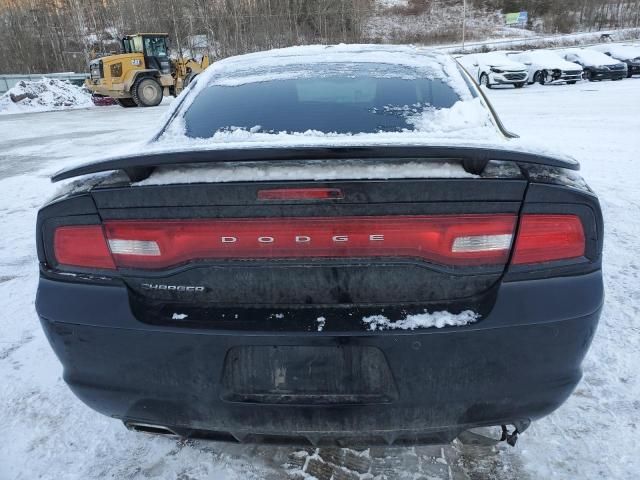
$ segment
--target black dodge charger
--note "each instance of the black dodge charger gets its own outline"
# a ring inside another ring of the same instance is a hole
[[[595,332],[603,301],[601,262],[603,225],[598,199],[580,177],[576,161],[527,147],[504,128],[482,93],[454,59],[408,46],[296,47],[221,60],[197,78],[175,103],[159,133],[141,149],[56,173],[53,180],[76,179],[38,212],[37,240],[40,275],[36,304],[41,323],[64,369],[64,381],[85,404],[137,431],[243,442],[357,445],[449,442],[469,428],[503,425],[511,441],[533,421],[559,408],[581,379],[581,365]]]

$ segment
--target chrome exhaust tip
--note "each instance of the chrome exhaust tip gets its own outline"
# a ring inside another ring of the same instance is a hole
[[[146,423],[135,422],[125,421],[124,423],[127,429],[132,431],[156,435],[171,436],[179,436],[176,432],[169,428],[165,426]]]

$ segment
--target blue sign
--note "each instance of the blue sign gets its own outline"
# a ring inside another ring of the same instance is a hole
[[[521,11],[519,14],[518,20],[518,24],[519,24],[525,27],[528,22],[528,12],[524,11]]]

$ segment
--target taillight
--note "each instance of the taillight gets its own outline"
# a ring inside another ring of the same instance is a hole
[[[413,216],[245,219],[141,221],[110,221],[102,225],[75,225],[58,227],[54,234],[54,254],[56,262],[61,266],[105,269],[120,267],[150,269],[166,268],[195,260],[218,259],[238,259],[348,258],[386,257],[414,258],[433,263],[455,266],[505,265],[511,248],[516,220],[516,215],[442,215],[438,216]],[[586,242],[582,221],[575,215],[524,214],[521,218],[512,258],[514,265],[534,264],[579,258],[585,256]]]
[[[521,219],[513,256],[512,263],[517,265],[526,264],[532,264],[578,258],[585,256],[586,244],[583,226],[579,216],[573,215],[524,214]]]
[[[57,263],[64,266],[106,269],[116,269],[115,265],[105,239],[102,225],[78,225],[76,226],[64,226],[56,229],[54,235],[54,255]]]
[[[516,219],[515,215],[446,215],[440,216],[414,216],[242,219],[143,221],[110,221],[105,223],[106,236],[117,267],[142,268],[166,268],[193,260],[218,259],[254,259],[402,257],[455,266],[506,264],[509,255]]]

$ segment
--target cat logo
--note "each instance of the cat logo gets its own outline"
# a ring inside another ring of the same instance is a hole
[[[141,60],[139,59],[132,59],[131,62],[131,64],[135,66],[139,66],[141,64]]]

